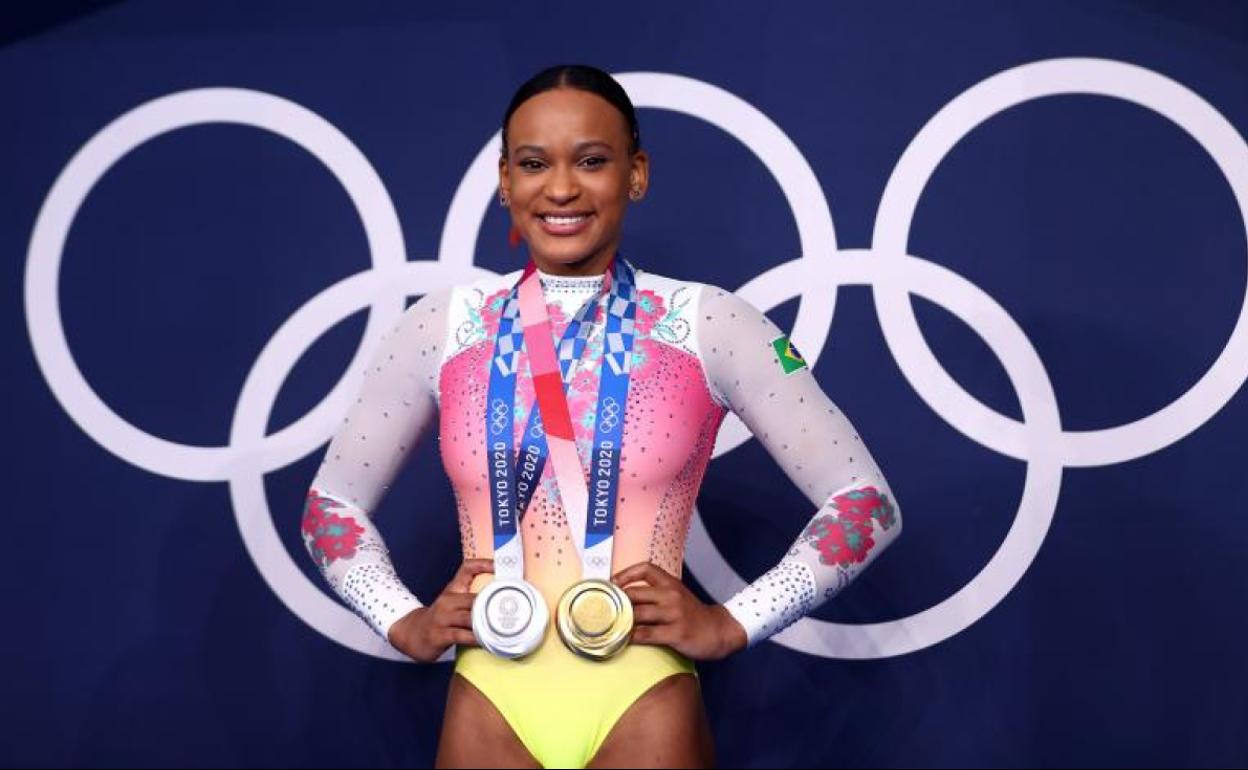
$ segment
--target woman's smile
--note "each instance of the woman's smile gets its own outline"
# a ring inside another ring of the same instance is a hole
[[[560,211],[538,214],[537,218],[541,224],[544,231],[552,236],[565,237],[579,235],[589,227],[593,213],[584,211],[571,211],[567,212]]]

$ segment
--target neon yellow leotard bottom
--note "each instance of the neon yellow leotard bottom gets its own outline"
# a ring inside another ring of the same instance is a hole
[[[618,719],[643,693],[668,676],[685,673],[697,676],[692,661],[668,647],[630,644],[608,661],[589,661],[572,654],[550,630],[541,646],[528,657],[518,660],[501,659],[479,648],[459,648],[454,671],[463,676],[493,703],[531,754],[544,767],[584,768],[593,757]]]

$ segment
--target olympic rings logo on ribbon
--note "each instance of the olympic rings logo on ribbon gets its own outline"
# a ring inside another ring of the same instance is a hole
[[[450,203],[436,259],[409,259],[393,202],[376,171],[348,138],[318,115],[286,99],[252,90],[217,88],[182,91],[144,103],[105,126],[76,153],[56,180],[36,219],[28,252],[24,296],[28,330],[41,372],[62,407],[93,440],[120,458],[156,474],[192,481],[226,481],[244,544],[264,579],[289,609],[322,634],[362,653],[398,660],[399,656],[344,607],[327,596],[298,569],[275,531],[263,487],[263,474],[298,461],[325,444],[356,397],[368,354],[403,313],[406,297],[493,274],[472,264],[479,228],[495,192],[500,138],[496,133],[475,156]],[[920,195],[937,166],[957,143],[990,117],[1031,100],[1061,94],[1087,94],[1126,100],[1164,116],[1182,128],[1208,152],[1229,184],[1248,229],[1248,144],[1217,110],[1186,87],[1156,72],[1131,64],[1095,58],[1063,58],[1024,64],[991,76],[956,97],[933,116],[903,152],[883,192],[869,249],[839,249],[827,198],[798,147],[765,114],[726,90],[680,75],[648,72],[618,75],[637,107],[668,110],[699,118],[729,133],[753,151],[774,176],[796,220],[801,252],[797,258],[765,271],[737,291],[764,311],[797,296],[801,299],[792,335],[813,366],[827,341],[839,286],[869,285],[888,348],[910,386],[945,422],[983,446],[1028,464],[1017,517],[996,553],[970,582],[939,604],[907,617],[875,624],[849,625],[804,618],[772,638],[781,645],[819,656],[859,659],[895,656],[929,647],[971,626],[1006,596],[1023,577],[1042,544],[1055,510],[1064,467],[1104,466],[1129,461],[1174,444],[1213,417],[1248,379],[1248,296],[1221,354],[1192,388],[1159,411],[1127,424],[1091,431],[1064,431],[1050,380],[1033,346],[1013,318],[981,289],[944,267],[908,254],[909,229]],[[258,127],[295,142],[319,159],[342,184],[363,222],[373,266],[323,290],[297,310],[265,345],[245,380],[232,422],[228,447],[181,445],[147,433],[115,414],[92,390],[73,359],[62,327],[57,286],[66,237],[80,206],[104,173],[134,148],[159,135],[184,127],[219,122]],[[966,392],[941,366],[921,335],[910,301],[915,294],[943,307],[976,331],[1002,363],[1021,404],[1022,421],[999,414]],[[370,310],[362,342],[340,380],[316,407],[274,435],[264,433],[280,386],[304,351],[341,320],[366,307]],[[713,545],[695,507],[686,556],[691,572],[719,602],[746,584]],[[750,437],[740,421],[730,416],[719,435],[714,457],[732,450]]]
[[[602,409],[602,421],[598,429],[603,433],[607,433],[614,429],[618,424],[622,406],[614,397],[609,396],[603,400]]]
[[[497,436],[505,429],[511,408],[500,399],[495,399],[491,406],[491,431],[493,435]]]

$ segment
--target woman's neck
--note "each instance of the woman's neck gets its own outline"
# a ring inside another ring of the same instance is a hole
[[[547,275],[560,276],[595,276],[605,274],[617,249],[613,246],[581,259],[571,262],[560,262],[549,260],[531,253],[532,258],[538,270]]]

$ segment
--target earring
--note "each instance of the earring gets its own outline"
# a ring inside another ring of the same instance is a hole
[[[499,203],[500,207],[506,208],[508,205],[508,199],[506,195],[500,191],[499,198]]]
[[[629,190],[629,198],[633,201],[640,201],[642,198],[641,190],[635,187]]]

